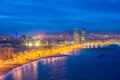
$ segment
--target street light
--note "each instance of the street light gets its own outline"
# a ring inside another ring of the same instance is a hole
[[[36,47],[40,46],[40,45],[37,41],[35,44]]]
[[[28,43],[25,43],[26,46],[28,46]]]
[[[30,42],[28,45],[30,47],[34,45]]]

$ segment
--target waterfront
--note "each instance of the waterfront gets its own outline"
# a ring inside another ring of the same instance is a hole
[[[21,69],[19,69],[16,71],[8,75],[5,80],[120,80],[120,60],[120,49],[118,48],[116,49],[89,49],[75,50],[71,52],[70,51],[70,56],[50,58],[46,58],[29,64]],[[97,57],[101,54],[105,54],[104,55],[103,57]]]

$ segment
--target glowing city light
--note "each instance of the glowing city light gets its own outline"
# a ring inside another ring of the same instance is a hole
[[[40,46],[40,44],[41,43],[37,42],[35,44],[36,47]]]
[[[34,45],[30,42],[28,45],[30,47]]]
[[[24,44],[27,46],[27,43]]]

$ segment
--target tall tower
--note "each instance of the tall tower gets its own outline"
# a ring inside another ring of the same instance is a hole
[[[81,42],[85,42],[86,40],[86,29],[84,27],[81,31]]]
[[[77,28],[75,28],[73,36],[74,43],[79,43],[80,41],[79,32]]]
[[[16,33],[15,36],[15,40],[18,40],[18,33]]]

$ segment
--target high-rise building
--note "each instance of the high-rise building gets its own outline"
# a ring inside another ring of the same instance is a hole
[[[20,41],[24,44],[26,41],[26,36],[25,35],[21,35],[19,38]]]
[[[86,40],[86,29],[84,27],[81,31],[81,42],[85,42]]]
[[[73,39],[74,43],[79,43],[80,41],[79,32],[77,28],[75,28],[73,36]]]

